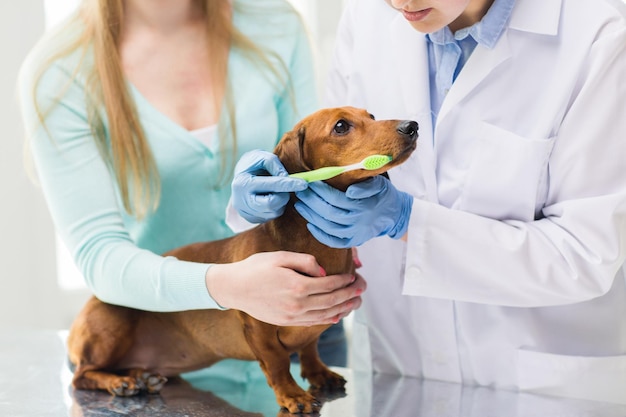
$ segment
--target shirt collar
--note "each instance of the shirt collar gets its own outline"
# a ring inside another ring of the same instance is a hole
[[[458,30],[454,35],[447,26],[436,32],[427,34],[428,39],[436,44],[444,44],[462,40],[470,36],[479,44],[491,49],[493,48],[500,37],[510,17],[515,1],[516,0],[495,0],[484,17],[478,22],[471,26]]]

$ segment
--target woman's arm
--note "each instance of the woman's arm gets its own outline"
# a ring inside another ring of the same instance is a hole
[[[165,258],[136,246],[124,225],[115,182],[96,145],[87,118],[83,87],[79,78],[73,76],[72,71],[56,63],[44,74],[38,85],[36,98],[33,97],[32,61],[28,61],[22,70],[20,93],[24,121],[29,132],[29,141],[39,180],[57,231],[73,257],[89,288],[103,301],[153,311],[169,311],[202,308],[219,308],[206,289],[204,277],[209,265],[182,262],[172,258]],[[48,111],[44,127],[39,123],[35,107],[35,99],[41,111]]]
[[[254,316],[285,324],[328,323],[359,305],[364,283],[346,274],[312,279],[323,275],[318,264],[298,254],[260,254],[244,261],[217,266],[179,261],[171,257],[165,258],[148,250],[137,247],[126,227],[113,175],[103,160],[94,141],[85,109],[84,89],[79,78],[58,63],[48,70],[38,86],[36,100],[33,96],[33,61],[28,61],[22,70],[20,85],[21,101],[25,124],[29,129],[30,144],[37,171],[56,229],[72,254],[90,289],[102,300],[114,304],[152,311],[173,311],[207,308],[222,308],[209,294],[207,286],[217,284],[215,291],[224,307],[239,308]],[[39,122],[34,103],[44,112],[49,109],[44,127]],[[282,293],[281,304],[273,303],[268,310],[268,300],[273,300],[278,293]],[[301,285],[284,286],[286,281],[294,283],[301,281]]]

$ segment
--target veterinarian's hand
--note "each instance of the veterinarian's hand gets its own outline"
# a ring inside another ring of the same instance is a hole
[[[217,264],[210,267],[206,277],[207,288],[214,300],[224,307],[241,310],[257,319],[271,324],[283,326],[305,326],[336,323],[361,305],[361,295],[366,288],[366,284],[362,276],[346,274],[327,276],[313,256],[307,254],[284,252],[275,252],[257,253],[242,261],[228,264]]]
[[[232,192],[232,205],[243,218],[252,223],[261,223],[280,216],[284,212],[285,206],[289,200],[290,193],[307,189],[307,182],[301,179],[289,177],[287,172],[275,154],[260,150],[256,150],[245,153],[236,165],[233,182],[231,186]]]
[[[307,227],[317,240],[326,245],[337,248],[347,248],[360,245],[372,238],[385,235],[398,239],[402,237],[407,231],[413,200],[409,194],[397,190],[388,179],[382,176],[377,176],[362,182],[352,185],[344,193],[322,182],[311,183],[307,189],[296,194],[300,201],[296,203],[295,208],[308,222]]]

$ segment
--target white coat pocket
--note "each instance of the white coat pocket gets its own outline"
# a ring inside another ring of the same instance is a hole
[[[547,187],[548,160],[554,144],[554,138],[537,139],[522,137],[511,132],[487,123],[483,122],[477,140],[477,145],[475,149],[465,185],[462,192],[459,209],[498,220],[510,220],[533,221],[543,202]]]
[[[626,355],[593,357],[560,355],[519,349],[518,354],[518,383],[521,390],[550,395],[626,404],[626,393],[622,390],[626,383]]]

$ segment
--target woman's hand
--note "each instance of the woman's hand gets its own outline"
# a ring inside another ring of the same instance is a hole
[[[348,274],[326,276],[325,272],[312,255],[281,251],[255,254],[242,261],[228,264],[217,264],[210,267],[206,276],[207,289],[215,301],[223,307],[241,310],[261,321],[280,326],[306,326],[336,323],[361,305],[361,295],[366,288],[366,282],[361,276]]]

